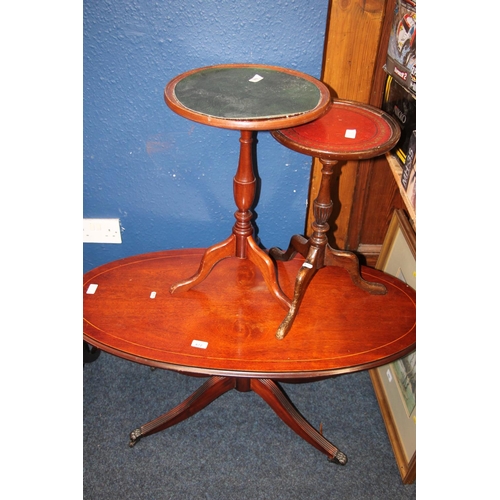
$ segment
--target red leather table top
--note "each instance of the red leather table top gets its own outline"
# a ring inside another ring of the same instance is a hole
[[[361,159],[371,158],[385,153],[394,147],[400,138],[400,131],[399,127],[393,118],[383,111],[375,107],[353,101],[335,100],[326,114],[315,120],[304,125],[271,132],[273,137],[284,145],[294,150],[308,155],[338,160]]]

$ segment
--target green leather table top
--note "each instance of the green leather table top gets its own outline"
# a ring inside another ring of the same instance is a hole
[[[254,120],[290,116],[307,112],[315,108],[320,101],[321,97],[318,87],[312,82],[288,73],[255,65],[250,65],[246,67],[211,67],[191,74],[180,80],[175,87],[175,96],[183,106],[195,112],[223,119],[241,119]]]

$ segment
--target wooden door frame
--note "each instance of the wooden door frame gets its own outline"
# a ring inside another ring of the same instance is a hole
[[[396,0],[354,0],[347,2],[340,0],[330,0],[327,22],[321,79],[330,89],[333,97],[358,101],[380,107],[382,103],[385,74],[383,68],[386,56],[392,18]],[[332,246],[343,249],[356,250],[363,244],[374,245],[375,254],[372,260],[376,258],[377,250],[383,241],[371,242],[362,242],[362,236],[366,205],[369,194],[374,162],[372,159],[359,162],[348,162],[341,167],[335,176],[339,183],[332,182],[332,199],[334,203],[330,225],[329,239]],[[312,232],[311,225],[314,219],[312,209],[314,200],[318,193],[321,176],[321,163],[315,158],[312,165],[305,233],[309,236]],[[397,195],[397,185],[393,186]],[[389,221],[382,221],[387,225]]]

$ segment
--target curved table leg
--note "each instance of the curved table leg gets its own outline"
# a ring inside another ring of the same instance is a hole
[[[291,240],[289,247],[285,252],[275,247],[270,250],[270,255],[277,260],[290,260],[298,252],[304,255],[305,250],[309,249],[305,260],[298,272],[296,277],[293,300],[289,310],[276,332],[276,339],[283,339],[288,333],[293,325],[294,320],[297,314],[304,295],[311,280],[317,271],[326,266],[336,266],[345,269],[349,274],[354,284],[364,291],[374,295],[383,295],[387,293],[387,289],[382,283],[370,282],[363,279],[360,273],[360,267],[358,258],[353,252],[334,249],[327,244],[317,245],[312,238],[308,240],[296,234]]]
[[[212,376],[206,382],[184,401],[168,412],[150,422],[131,432],[129,447],[134,446],[139,438],[156,433],[174,425],[184,420],[197,413],[223,394],[227,392],[235,387],[235,378]]]
[[[191,277],[187,279],[172,285],[169,291],[173,294],[178,291],[182,290],[186,291],[202,281],[206,278],[217,263],[222,260],[229,257],[235,256],[236,238],[233,233],[229,238],[207,249],[204,254],[200,263],[197,273]]]
[[[228,257],[248,258],[259,268],[270,291],[276,298],[282,307],[288,311],[292,302],[280,289],[273,261],[265,251],[258,247],[253,237],[253,228],[251,222],[253,216],[251,208],[255,199],[256,181],[254,170],[254,154],[253,149],[256,142],[255,133],[249,130],[242,130],[240,134],[240,153],[237,171],[233,181],[233,192],[237,210],[234,215],[236,220],[233,226],[232,235],[222,242],[212,246],[206,250],[196,274],[187,279],[171,285],[170,292],[173,294],[179,291],[186,291],[203,281],[219,261]]]
[[[323,437],[323,435],[311,426],[303,416],[297,411],[284,392],[277,383],[270,379],[251,379],[251,390],[258,394],[293,431],[321,452],[327,455],[329,461],[343,465],[347,464],[347,456],[331,443]]]
[[[99,357],[101,350],[91,345],[85,341],[83,341],[83,365],[84,367],[86,363],[90,363],[96,360]]]
[[[386,287],[380,283],[366,281],[361,277],[359,261],[357,257],[354,253],[348,251],[336,250],[327,245],[325,251],[324,264],[327,266],[337,266],[347,270],[354,284],[365,291],[375,295],[383,295],[387,293]]]
[[[293,300],[290,308],[287,314],[278,328],[275,335],[277,339],[282,340],[287,334],[291,328],[298,311],[306,290],[310,282],[318,270],[317,261],[318,263],[318,256],[321,252],[319,248],[311,246],[309,252],[309,254],[299,270],[296,277],[295,283]],[[323,267],[321,263],[319,267]]]
[[[159,432],[185,420],[203,409],[220,396],[232,389],[242,392],[253,391],[259,395],[291,429],[310,444],[323,453],[327,455],[329,461],[343,465],[347,464],[347,456],[331,443],[323,437],[322,433],[313,428],[297,410],[277,383],[270,379],[261,379],[234,377],[211,376],[206,382],[184,401],[168,412],[135,430],[131,432],[129,446],[133,447],[141,437]]]
[[[169,290],[173,294],[179,291],[187,291],[205,279],[218,262],[226,258],[232,257],[236,257],[236,246],[237,238],[233,233],[229,238],[218,244],[214,245],[206,250],[203,256],[196,274],[187,279],[172,285]],[[275,268],[272,259],[257,245],[252,236],[248,236],[244,242],[246,258],[250,260],[258,267],[262,274],[268,288],[278,301],[282,307],[288,310],[291,304],[290,300],[282,291],[279,285]]]
[[[298,252],[306,259],[297,275],[292,306],[275,334],[278,339],[283,339],[291,328],[306,289],[315,272],[325,266],[338,266],[348,271],[354,284],[363,290],[371,294],[382,295],[388,292],[382,283],[368,282],[361,277],[359,261],[354,253],[347,251],[335,250],[329,246],[326,234],[329,229],[328,221],[332,213],[333,204],[330,193],[330,184],[337,161],[319,158],[323,166],[319,193],[313,204],[314,220],[312,224],[313,233],[308,240],[299,235],[294,235],[291,239],[288,249],[284,252],[274,247],[268,253],[277,260],[290,260]]]
[[[206,250],[196,274],[189,278],[172,285],[169,290],[173,294],[180,290],[187,291],[205,279],[217,263],[221,260],[228,257],[249,258],[260,270],[270,291],[276,298],[282,307],[288,310],[291,303],[290,299],[280,289],[273,261],[265,251],[258,247],[253,238],[253,228],[251,222],[253,215],[251,209],[255,198],[256,184],[256,179],[254,171],[254,154],[253,149],[256,142],[255,133],[249,130],[242,130],[240,134],[240,153],[237,171],[233,181],[233,188],[234,198],[237,208],[232,235],[222,242],[212,246]]]
[[[282,307],[288,310],[291,306],[291,301],[282,291],[279,285],[275,268],[272,260],[267,253],[262,250],[256,243],[252,237],[248,237],[246,241],[247,247],[247,258],[257,266],[261,272],[268,288],[278,301]]]
[[[307,239],[300,235],[294,235],[291,239],[287,250],[283,251],[277,247],[274,247],[269,250],[269,255],[276,260],[283,261],[289,261],[295,256],[297,252],[306,258],[308,254],[310,245],[310,240]]]

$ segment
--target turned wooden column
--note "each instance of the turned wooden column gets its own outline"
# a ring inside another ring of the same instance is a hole
[[[247,258],[247,238],[253,234],[253,228],[251,222],[253,214],[251,210],[255,197],[256,187],[256,179],[254,174],[252,150],[255,139],[252,131],[245,130],[241,131],[240,142],[240,153],[238,167],[236,174],[233,180],[233,190],[235,203],[238,209],[234,214],[236,221],[233,227],[233,233],[236,237],[236,257],[243,258]]]

